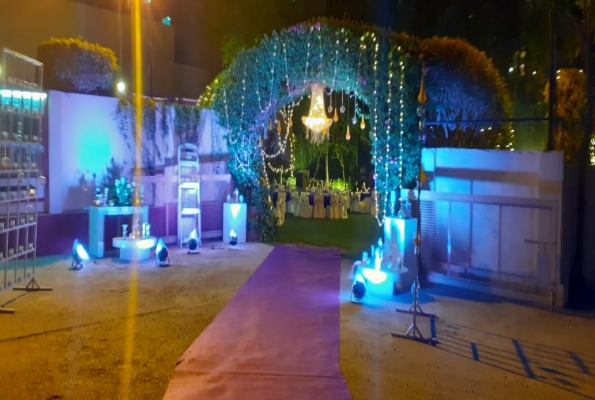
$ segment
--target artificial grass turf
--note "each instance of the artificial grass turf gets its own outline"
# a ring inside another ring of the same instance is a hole
[[[276,242],[311,245],[325,247],[341,247],[342,257],[356,259],[361,256],[362,251],[369,251],[371,245],[377,243],[379,237],[381,237],[382,231],[373,215],[366,214],[350,213],[348,219],[308,219],[296,217],[290,214],[286,215],[285,224],[278,229]]]

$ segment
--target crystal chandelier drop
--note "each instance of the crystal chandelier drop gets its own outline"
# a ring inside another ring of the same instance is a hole
[[[313,83],[311,86],[311,105],[309,115],[302,117],[302,122],[304,123],[311,133],[310,137],[313,142],[320,143],[324,141],[327,137],[328,130],[333,122],[332,118],[328,118],[324,107],[323,86],[318,83]]]

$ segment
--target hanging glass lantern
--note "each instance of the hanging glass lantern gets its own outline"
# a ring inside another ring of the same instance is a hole
[[[347,141],[349,141],[351,137],[350,132],[349,126],[347,126],[347,130],[346,135],[345,137]]]
[[[338,122],[339,119],[338,114],[336,108],[335,110],[333,120],[334,122]]]
[[[360,122],[360,127],[362,130],[365,129],[366,125],[365,122],[364,117],[362,114],[361,124]]]

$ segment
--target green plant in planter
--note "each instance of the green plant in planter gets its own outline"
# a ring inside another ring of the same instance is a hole
[[[130,206],[133,192],[133,186],[131,182],[127,181],[125,177],[119,178],[121,179],[116,179],[112,188],[112,198],[115,206]]]

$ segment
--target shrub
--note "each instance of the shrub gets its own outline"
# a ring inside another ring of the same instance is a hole
[[[38,48],[38,59],[44,63],[44,88],[69,92],[105,95],[113,93],[114,80],[119,68],[114,50],[84,41],[80,38],[52,38],[41,43]]]

